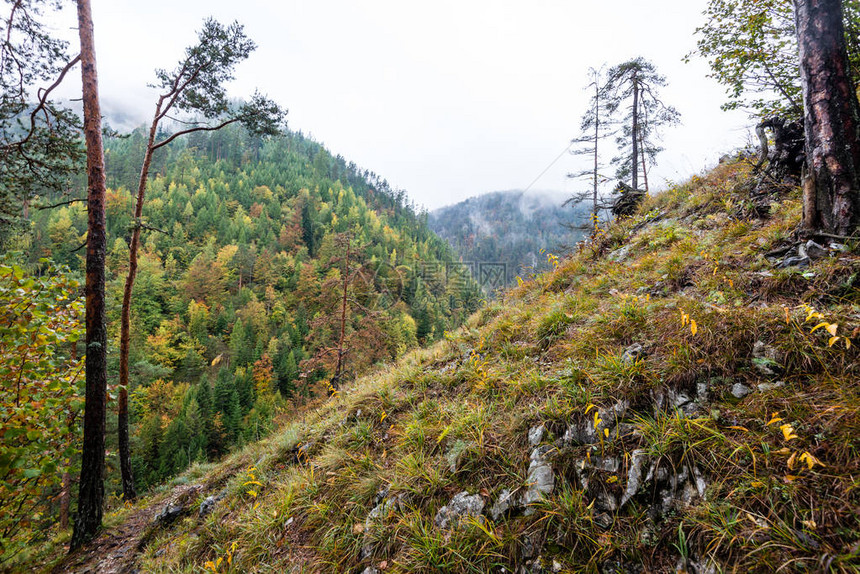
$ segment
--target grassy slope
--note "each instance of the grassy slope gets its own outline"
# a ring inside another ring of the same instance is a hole
[[[141,571],[197,572],[222,557],[216,571],[359,571],[371,564],[386,572],[419,571],[484,572],[521,564],[526,535],[566,572],[612,571],[611,564],[643,564],[647,571],[673,571],[681,555],[702,562],[712,557],[727,571],[756,572],[817,570],[856,571],[858,560],[858,351],[840,339],[830,348],[826,329],[811,330],[819,322],[838,323],[837,335],[850,335],[860,325],[857,256],[849,253],[816,262],[805,277],[800,269],[773,271],[762,255],[791,237],[802,211],[797,192],[775,204],[769,220],[742,219],[748,167],[724,164],[708,175],[649,199],[638,216],[611,227],[597,243],[475,314],[467,325],[432,348],[414,352],[395,366],[359,380],[339,397],[300,414],[275,437],[252,446],[216,467],[192,469],[182,480],[197,481],[205,469],[211,493],[226,487],[227,498],[203,521],[193,512],[165,531],[155,530],[141,557]],[[528,429],[542,422],[548,430],[547,443],[562,436],[570,423],[592,419],[597,407],[610,407],[622,398],[631,402],[619,432],[594,445],[564,446],[554,455],[555,491],[528,516],[468,523],[452,533],[433,526],[436,511],[462,490],[484,495],[488,509],[501,490],[525,485],[529,460]],[[637,448],[668,469],[699,468],[708,481],[706,496],[661,516],[649,512],[651,494],[647,482],[631,502],[612,514],[592,503],[595,486],[616,492],[625,489],[630,453]],[[709,384],[710,401],[691,417],[654,409],[652,397],[662,388],[694,394],[701,381]],[[753,363],[753,345],[758,340],[779,349],[780,376],[763,376]],[[612,456],[623,462],[619,472],[593,470],[590,491],[582,492],[576,470],[582,461]],[[383,516],[381,526],[365,528],[377,492],[387,486],[403,503]],[[735,382],[754,386],[779,379],[785,386],[737,399],[729,392]],[[620,354],[633,343],[641,343],[646,355],[639,361],[623,362]],[[632,250],[624,263],[610,262],[605,255],[626,243]],[[361,561],[361,546],[378,539],[372,559]],[[808,321],[805,304],[822,314]]]

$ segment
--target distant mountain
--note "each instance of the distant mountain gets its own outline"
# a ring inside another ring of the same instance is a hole
[[[587,221],[588,211],[586,206],[562,207],[566,197],[560,193],[512,190],[492,192],[473,197],[459,203],[432,211],[429,215],[429,227],[458,251],[462,262],[473,268],[473,274],[488,291],[515,280],[517,275],[523,276],[548,269],[547,254],[567,251],[583,237],[583,231],[571,228]]]

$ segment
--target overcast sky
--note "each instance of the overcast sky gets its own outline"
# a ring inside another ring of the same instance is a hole
[[[576,134],[580,118],[587,106],[587,70],[605,63],[610,65],[641,55],[653,61],[671,84],[663,90],[664,99],[681,111],[683,124],[665,131],[663,153],[651,177],[652,188],[664,187],[666,180],[680,181],[716,162],[718,156],[748,141],[748,121],[743,113],[728,114],[719,110],[725,91],[710,78],[704,61],[683,64],[680,59],[695,46],[694,28],[701,23],[706,0],[518,0],[438,0],[420,3],[410,0],[93,0],[95,32],[104,113],[110,118],[143,123],[152,113],[156,94],[146,87],[157,67],[171,68],[194,39],[204,17],[213,16],[224,22],[239,20],[259,47],[239,68],[230,95],[249,95],[255,87],[289,108],[289,128],[310,134],[332,151],[388,179],[395,186],[404,188],[418,204],[433,208],[488,191],[525,188],[561,153]],[[582,169],[584,160],[566,154],[534,184],[533,188],[569,192],[577,187],[564,174]]]

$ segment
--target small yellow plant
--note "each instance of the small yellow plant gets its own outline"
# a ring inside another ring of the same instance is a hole
[[[248,468],[249,480],[243,483],[243,487],[249,487],[245,492],[245,494],[251,497],[254,502],[253,509],[256,509],[259,505],[258,497],[259,493],[255,487],[262,489],[263,484],[258,481],[254,473],[257,469],[253,466]]]
[[[697,335],[698,327],[696,321],[690,318],[690,316],[685,312],[681,310],[681,323],[682,329],[688,325],[693,336]]]
[[[237,543],[235,540],[231,545],[229,550],[225,552],[225,556],[220,556],[214,561],[206,561],[203,569],[216,573],[222,572],[221,567],[225,566],[224,572],[228,571],[232,563],[233,556],[237,547]]]
[[[802,469],[802,465],[806,464],[807,470],[811,471],[817,466],[827,466],[808,451],[794,450],[787,447],[784,447],[776,452],[780,454],[789,455],[786,463],[789,471],[794,471],[796,466]],[[784,443],[791,443],[791,441],[800,439],[795,430],[792,424],[784,422],[777,412],[773,412],[766,426],[774,425],[782,422],[779,427]],[[792,482],[800,477],[792,474],[787,474],[785,478],[787,482]]]
[[[850,349],[852,345],[851,339],[849,337],[837,334],[839,326],[838,323],[832,323],[827,320],[823,314],[819,312],[808,304],[804,304],[800,308],[806,312],[806,317],[804,320],[804,324],[814,321],[819,321],[816,325],[811,328],[810,333],[811,334],[820,329],[826,330],[830,336],[828,340],[828,347],[833,347],[837,342],[842,341],[846,349]],[[785,308],[786,323],[790,325],[791,321],[789,310]]]

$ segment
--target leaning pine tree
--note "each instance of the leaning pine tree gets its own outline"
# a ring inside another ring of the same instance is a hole
[[[129,269],[124,289],[121,311],[118,410],[119,449],[124,499],[131,500],[136,496],[130,461],[128,423],[128,400],[130,329],[130,305],[137,268],[137,257],[142,229],[146,227],[142,219],[146,188],[151,163],[155,152],[181,136],[200,131],[214,131],[238,122],[255,134],[274,135],[280,130],[286,112],[273,102],[258,94],[237,109],[230,105],[224,85],[232,79],[235,66],[246,59],[256,47],[255,43],[246,37],[242,26],[236,22],[226,27],[212,19],[207,19],[199,35],[197,44],[186,49],[186,55],[172,71],[157,70],[158,86],[162,91],[151,123],[140,175],[134,212],[134,225],[129,246]],[[177,111],[192,115],[202,121],[185,122],[186,128],[158,141],[159,125]]]

